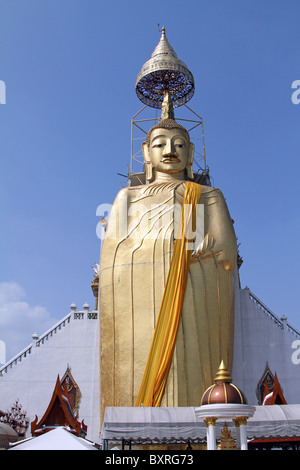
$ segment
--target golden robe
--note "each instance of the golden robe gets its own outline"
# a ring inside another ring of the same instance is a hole
[[[100,362],[101,416],[103,420],[105,406],[134,406],[140,388],[169,269],[176,231],[174,224],[174,213],[182,201],[186,181],[173,183],[152,183],[148,185],[124,188],[119,193],[112,207],[101,252],[100,269]],[[205,389],[212,384],[222,358],[230,371],[232,362],[233,338],[234,273],[236,265],[236,239],[231,218],[224,197],[218,189],[203,186],[200,203],[204,209],[204,237],[193,256],[189,271],[184,301],[173,359],[161,406],[198,406]]]

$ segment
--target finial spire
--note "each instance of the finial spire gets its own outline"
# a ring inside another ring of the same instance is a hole
[[[171,97],[168,91],[165,90],[164,92],[164,96],[162,104],[162,107],[161,120],[168,119],[175,119],[173,105]]]
[[[162,32],[160,40],[153,52],[151,58],[153,58],[161,54],[169,55],[175,57],[177,60],[177,55],[167,39],[165,31],[165,27],[163,25],[162,30]]]
[[[214,380],[216,384],[217,383],[220,382],[227,383],[231,383],[232,381],[232,379],[228,371],[225,366],[224,361],[222,360],[219,367],[218,371]]]

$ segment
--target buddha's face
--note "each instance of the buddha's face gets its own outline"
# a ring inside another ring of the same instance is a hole
[[[189,141],[185,131],[177,128],[169,129],[157,128],[152,131],[150,138],[150,144],[143,148],[146,162],[150,162],[157,172],[172,174],[180,173],[184,171],[187,166],[191,166],[193,158],[193,146]]]

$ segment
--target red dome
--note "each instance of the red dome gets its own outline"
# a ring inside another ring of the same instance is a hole
[[[204,393],[201,401],[201,405],[220,404],[226,403],[229,404],[247,404],[247,400],[244,394],[237,386],[232,383],[232,380],[222,361],[217,372],[215,380],[215,384],[211,385]]]
[[[232,383],[216,383],[208,388],[204,394],[202,398],[201,405],[214,404],[228,403],[233,404],[247,404],[247,400],[245,396],[241,390]]]

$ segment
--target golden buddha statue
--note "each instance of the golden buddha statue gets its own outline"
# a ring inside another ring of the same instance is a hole
[[[164,295],[180,221],[179,216],[188,183],[199,189],[200,185],[193,183],[193,169],[194,148],[186,129],[175,121],[166,100],[170,98],[165,94],[162,118],[149,132],[143,150],[148,184],[127,187],[120,190],[112,206],[101,251],[100,270],[100,347],[101,411],[102,420],[105,406],[145,406],[145,401],[138,399],[153,338]],[[176,332],[165,384],[161,394],[160,406],[199,406],[203,392],[211,384],[222,358],[231,369],[233,346],[233,324],[234,272],[236,268],[237,245],[232,221],[224,198],[220,190],[203,184],[197,206],[196,226],[191,230],[187,238],[190,257]]]

